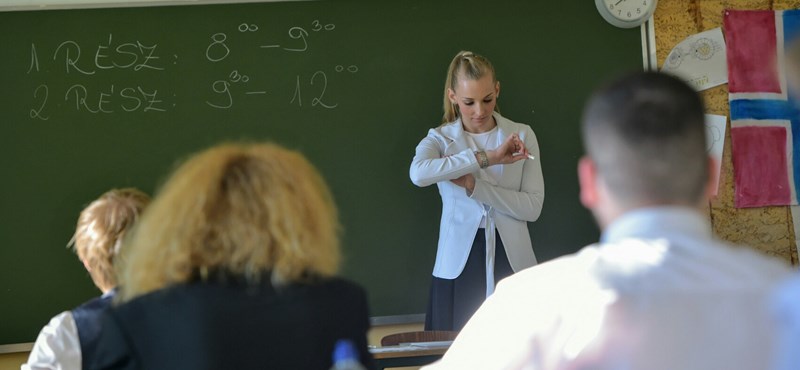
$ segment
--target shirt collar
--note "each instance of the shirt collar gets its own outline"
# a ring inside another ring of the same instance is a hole
[[[117,292],[117,287],[115,287],[106,292],[101,295],[101,298],[113,297]]]
[[[712,237],[709,221],[698,211],[689,207],[671,206],[641,208],[627,212],[611,223],[601,235],[601,243],[613,243],[628,238],[646,238],[663,237],[667,235],[683,234],[698,238],[707,239]]]

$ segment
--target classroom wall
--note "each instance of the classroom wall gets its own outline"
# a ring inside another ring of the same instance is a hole
[[[733,173],[731,161],[730,126],[728,125],[725,144],[718,197],[709,204],[708,212],[714,231],[718,237],[734,243],[748,245],[798,266],[798,256],[795,246],[792,219],[789,207],[735,208],[733,201]],[[728,8],[737,9],[787,9],[800,8],[800,0],[661,0],[654,16],[654,21],[658,64],[661,66],[672,48],[687,36],[721,26],[723,10]],[[727,84],[703,91],[708,113],[724,115],[729,115]],[[420,330],[421,324],[379,326],[370,331],[368,340],[370,344],[377,344],[384,335],[405,331]],[[0,370],[18,369],[28,356],[27,352],[0,354]]]
[[[0,210],[8,221],[0,224],[0,302],[0,316],[15,318],[0,324],[0,344],[30,342],[51,316],[98,294],[72,253],[62,248],[74,231],[75,218],[87,201],[111,187],[134,186],[150,193],[180,159],[220,141],[269,139],[303,152],[321,172],[337,200],[343,232],[343,275],[363,285],[369,294],[371,312],[377,316],[424,313],[437,239],[441,202],[435,186],[419,189],[408,180],[408,167],[417,143],[441,116],[441,82],[448,62],[461,47],[490,55],[503,85],[502,114],[532,126],[538,138],[548,197],[541,217],[529,226],[539,262],[556,258],[597,240],[598,230],[590,212],[579,204],[575,165],[582,152],[578,122],[584,100],[603,79],[642,66],[639,29],[616,29],[605,22],[590,1],[542,2],[511,0],[494,1],[482,14],[490,24],[485,31],[465,40],[460,34],[457,19],[467,18],[486,1],[462,0],[456,8],[449,2],[421,0],[380,1],[342,0],[208,6],[185,6],[29,12],[0,12],[0,28],[15,31],[0,33],[5,51],[0,80],[15,91],[0,100],[3,128],[0,138],[0,157],[20,159],[8,163],[8,172],[15,174],[0,184],[4,196]],[[163,50],[164,69],[97,69],[97,75],[84,76],[64,62],[67,48],[53,55],[60,45],[82,46],[87,68],[98,68],[93,54],[111,44],[132,46],[135,39]],[[87,110],[83,88],[95,98],[108,97],[115,85],[114,113]],[[323,25],[336,28],[309,36],[308,53],[289,51],[306,48],[286,30],[313,32]],[[139,97],[126,106],[120,91],[140,85]],[[243,83],[243,71],[252,85],[220,90],[231,78]],[[268,51],[271,37],[288,42],[286,50]],[[161,101],[165,106],[145,112],[148,98]],[[29,304],[42,295],[41,287],[47,287],[47,302]],[[156,90],[177,100],[167,102],[151,94]],[[43,265],[50,275],[29,274]],[[569,23],[554,14],[571,14]],[[577,69],[583,72],[582,78],[570,78]],[[42,185],[59,182],[43,193]]]
[[[734,195],[733,170],[731,159],[730,121],[728,121],[719,188],[719,193],[716,199],[710,202],[708,210],[714,232],[720,238],[739,244],[747,245],[798,266],[798,258],[790,207],[734,208]],[[800,0],[661,0],[658,4],[654,17],[657,59],[660,68],[673,47],[690,35],[722,26],[724,9],[746,9],[779,10],[800,8]],[[724,85],[706,90],[702,93],[707,105],[707,113],[729,116],[728,85]]]

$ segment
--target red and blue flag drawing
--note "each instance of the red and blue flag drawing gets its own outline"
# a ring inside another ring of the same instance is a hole
[[[800,148],[800,113],[794,94],[789,90],[784,65],[784,47],[792,44],[800,34],[800,10],[774,11],[746,11],[726,10],[724,17],[724,29],[726,38],[731,126],[732,158],[734,168],[735,200],[736,207],[756,207],[776,205],[797,205],[797,186],[800,182],[800,154],[794,155]]]

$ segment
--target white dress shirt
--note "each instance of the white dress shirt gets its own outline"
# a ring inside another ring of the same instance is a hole
[[[28,362],[20,367],[24,370],[53,369],[58,370],[73,370],[81,369],[81,350],[79,338],[75,322],[70,311],[65,311],[54,317],[50,321],[40,332],[29,356]]]
[[[788,266],[748,249],[724,244],[712,238],[709,221],[697,211],[678,207],[659,207],[632,211],[616,220],[602,235],[601,244],[589,246],[574,254],[522,271],[500,282],[496,291],[472,317],[443,358],[425,369],[534,369],[705,370],[709,369],[752,370],[769,368],[776,327],[769,314],[769,294],[776,285],[792,273]]]
[[[486,204],[482,204],[484,211],[479,228],[485,229],[485,259],[484,263],[485,271],[485,275],[486,297],[490,296],[494,291],[496,283],[494,277],[495,259],[496,255],[495,224],[494,219],[489,216],[493,214],[491,205]],[[492,130],[482,133],[476,133],[464,132],[468,135],[467,145],[472,149],[476,151],[483,151],[493,149],[499,147],[502,143],[502,139],[499,135],[499,126],[495,126]],[[497,165],[479,169],[475,175],[476,181],[480,180],[485,181],[494,186],[498,186],[498,181],[502,175],[502,166]]]
[[[773,299],[773,308],[775,316],[775,320],[778,325],[778,342],[775,347],[777,356],[773,368],[775,370],[797,370],[800,366],[800,276],[796,275],[792,280],[782,285],[777,291]]]

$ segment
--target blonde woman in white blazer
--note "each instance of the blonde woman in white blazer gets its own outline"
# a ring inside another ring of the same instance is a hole
[[[426,330],[460,330],[486,297],[492,293],[496,282],[510,274],[537,264],[526,223],[539,219],[544,199],[544,185],[536,136],[530,127],[504,118],[495,109],[500,86],[491,63],[485,57],[463,50],[451,62],[445,85],[443,125],[429,131],[427,136],[418,144],[410,169],[410,179],[416,185],[422,187],[434,184],[438,186],[443,205],[437,252],[425,325]]]

